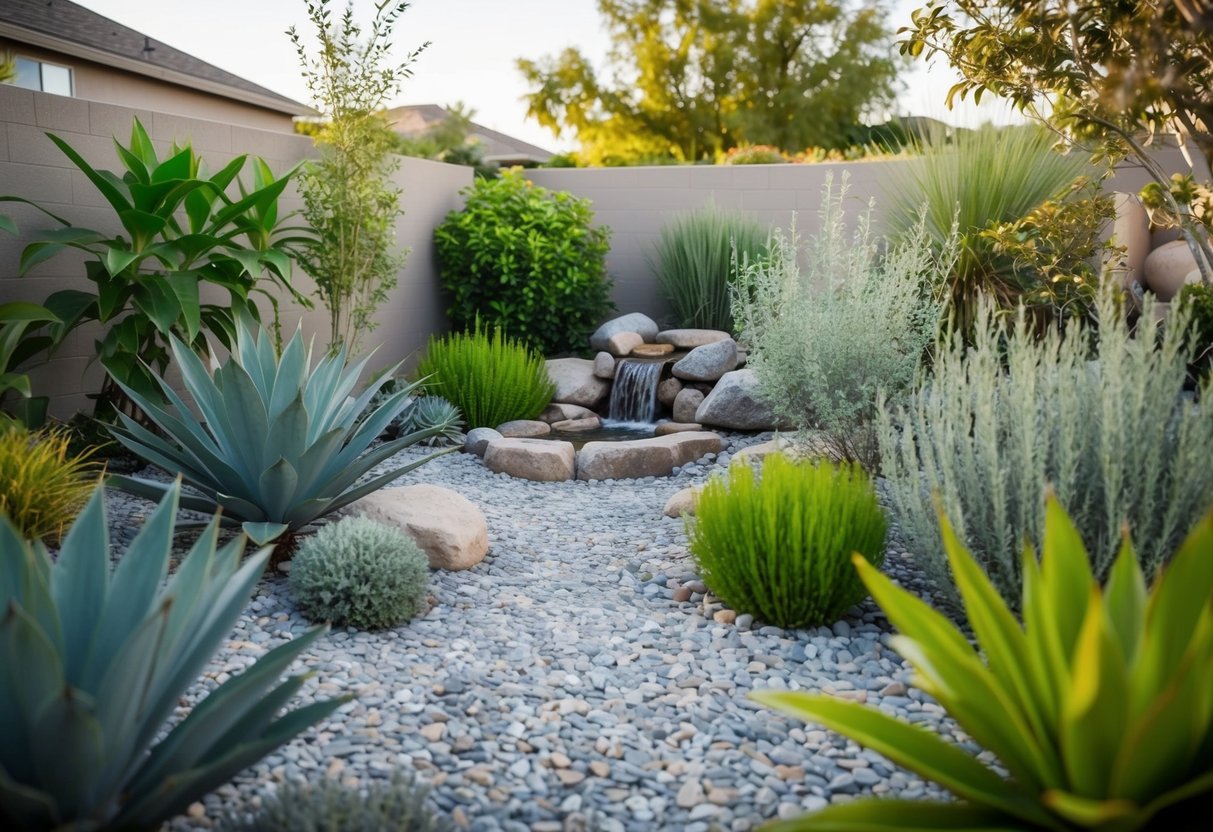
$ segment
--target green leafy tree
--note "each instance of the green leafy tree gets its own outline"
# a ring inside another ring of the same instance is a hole
[[[880,1],[860,5],[848,0],[817,0],[808,4],[780,0],[599,0],[599,10],[612,42],[606,66],[597,70],[579,50],[569,49],[555,57],[517,62],[531,89],[528,114],[559,135],[568,130],[581,142],[583,159],[592,165],[670,158],[681,161],[714,160],[734,146],[765,143],[795,152],[809,146],[835,147],[845,143],[847,128],[892,102],[898,61],[888,48]]]
[[[14,57],[8,53],[0,55],[0,83],[10,83],[15,79],[16,73],[16,66]]]
[[[397,135],[396,152],[403,155],[423,158],[473,167],[477,177],[491,179],[501,174],[497,163],[485,160],[485,146],[480,140],[470,135],[475,111],[461,101],[445,108],[447,117],[432,125],[422,134],[414,136]]]
[[[389,55],[394,25],[410,4],[396,0],[377,0],[375,17],[364,40],[362,27],[355,21],[352,1],[334,22],[330,0],[308,1],[306,7],[320,47],[313,58],[294,26],[287,31],[300,59],[303,75],[315,103],[325,120],[315,140],[321,157],[303,171],[300,182],[305,206],[303,214],[317,235],[300,262],[315,282],[330,315],[330,348],[345,344],[355,351],[361,334],[375,329],[374,313],[393,289],[407,252],[394,252],[394,223],[401,212],[398,189],[390,181],[400,162],[394,153],[396,135],[380,111],[412,73],[410,67],[428,42],[395,64]]]
[[[1115,159],[1130,154],[1154,180],[1143,194],[1156,219],[1179,225],[1206,282],[1213,283],[1213,249],[1208,235],[1213,224],[1213,195],[1207,183],[1196,183],[1191,175],[1170,176],[1149,153],[1149,139],[1155,133],[1172,132],[1195,143],[1210,161],[1213,155],[1213,4],[1206,0],[1147,0],[1111,3],[1094,0],[933,0],[912,14],[912,26],[902,28],[901,52],[916,56],[944,55],[963,77],[949,92],[948,104],[971,93],[977,102],[986,91],[1008,98],[1019,109],[1054,126],[1076,142],[1099,142],[1101,154]]]

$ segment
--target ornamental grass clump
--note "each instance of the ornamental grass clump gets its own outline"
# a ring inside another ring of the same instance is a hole
[[[706,585],[738,612],[751,613],[782,628],[830,624],[866,595],[849,560],[854,551],[878,567],[883,561],[886,521],[868,478],[857,466],[791,460],[779,453],[765,458],[760,477],[749,463],[733,463],[725,476],[711,480],[698,497],[695,519],[688,521],[689,546]]]
[[[76,517],[97,484],[101,471],[90,459],[88,453],[73,454],[70,449],[70,439],[66,432],[52,430],[32,432],[17,424],[0,422],[0,516],[6,517],[26,540],[41,540],[51,545],[56,544],[64,528]]]
[[[301,544],[292,561],[289,583],[292,597],[308,619],[369,630],[391,627],[408,620],[425,611],[429,572],[428,559],[413,540],[401,531],[360,516],[353,516],[323,527]]]
[[[500,328],[494,328],[491,334],[477,321],[472,329],[438,338],[430,336],[425,356],[419,364],[416,373],[431,393],[444,397],[460,410],[469,428],[495,427],[507,421],[536,418],[550,400],[555,390],[542,355],[517,340],[507,337]]]
[[[771,831],[816,830],[969,830],[973,832],[1024,830],[1124,832],[1205,829],[1213,793],[1213,522],[1213,513],[1200,521],[1147,592],[1147,580],[1127,531],[1104,586],[1090,567],[1098,553],[1085,551],[1079,530],[1055,498],[1041,503],[1046,519],[1039,559],[1030,546],[1024,558],[1022,624],[943,516],[940,520],[945,547],[974,638],[856,555],[853,559],[861,579],[899,633],[890,644],[916,669],[914,684],[939,703],[971,739],[996,756],[997,768],[930,731],[858,703],[801,692],[763,691],[750,694],[756,701],[839,733],[954,793],[956,802],[880,799],[831,806],[813,815],[775,824]]]
[[[1186,310],[1173,308],[1161,322],[1149,299],[1133,331],[1110,291],[1097,300],[1098,327],[1077,325],[1036,333],[1022,311],[1016,318],[998,319],[990,301],[980,305],[971,346],[955,335],[938,350],[932,376],[903,408],[882,408],[878,420],[883,469],[894,511],[910,550],[921,555],[927,571],[945,591],[952,587],[936,499],[1004,598],[1017,608],[1023,577],[1025,540],[1038,546],[1043,537],[1045,494],[1050,487],[1071,516],[1091,556],[1095,577],[1105,578],[1120,546],[1122,524],[1132,522],[1138,535],[1137,553],[1146,574],[1155,574],[1195,521],[1213,506],[1213,471],[1208,452],[1213,446],[1213,382],[1207,379],[1195,398],[1184,391],[1193,351]]]
[[[678,326],[733,332],[735,328],[731,307],[731,286],[735,271],[758,262],[767,248],[768,229],[755,219],[711,206],[703,209],[677,215],[663,227],[651,265],[665,294],[673,306]]]

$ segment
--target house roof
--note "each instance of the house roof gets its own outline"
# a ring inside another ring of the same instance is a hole
[[[526,162],[543,163],[548,161],[555,155],[550,151],[471,121],[468,136],[478,140],[484,144],[486,161],[499,162]],[[400,106],[387,110],[385,115],[399,133],[409,136],[419,135],[449,117],[448,111],[438,104]]]
[[[0,36],[210,93],[292,115],[304,115],[314,112],[307,106],[224,70],[67,0],[3,0],[0,4]]]

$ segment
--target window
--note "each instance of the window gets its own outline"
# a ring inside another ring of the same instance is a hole
[[[19,87],[66,96],[72,96],[72,73],[70,68],[23,57],[16,57],[16,75],[13,83]]]

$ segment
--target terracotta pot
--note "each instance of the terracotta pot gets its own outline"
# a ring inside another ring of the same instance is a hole
[[[1146,258],[1144,266],[1145,284],[1161,301],[1170,301],[1185,283],[1199,281],[1199,274],[1194,257],[1186,242],[1181,239],[1165,244],[1151,252]]]
[[[1152,247],[1148,216],[1138,197],[1132,194],[1118,192],[1113,194],[1115,209],[1115,218],[1111,227],[1110,240],[1115,245],[1124,247],[1124,253],[1111,259],[1107,265],[1120,280],[1125,290],[1131,290],[1133,282],[1143,280],[1143,266]]]

